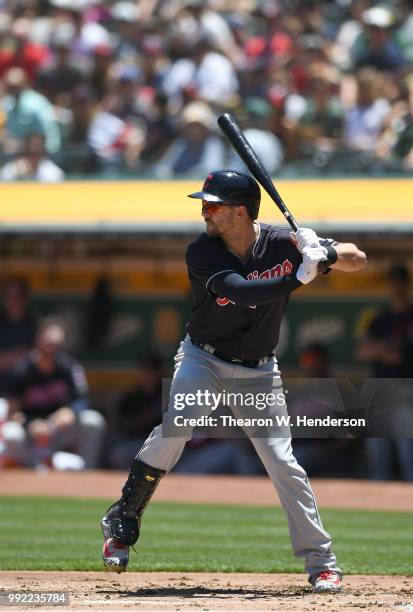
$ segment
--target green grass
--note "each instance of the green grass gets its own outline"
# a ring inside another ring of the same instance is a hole
[[[130,568],[136,571],[164,570],[169,571],[253,572],[303,572],[303,561],[295,559],[292,555],[285,516],[280,509],[273,508],[167,503],[152,503],[143,518],[142,533],[138,545],[138,557],[132,552]],[[3,497],[0,501],[0,570],[102,570],[100,555],[102,539],[99,524],[100,519],[108,504],[101,500],[90,500],[25,497]],[[323,525],[334,537],[336,553],[344,573],[391,574],[413,574],[413,516],[408,513],[331,510],[322,510]]]

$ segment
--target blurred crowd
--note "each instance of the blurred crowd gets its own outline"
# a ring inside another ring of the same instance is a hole
[[[0,123],[2,131],[0,179],[12,181],[22,179],[57,181],[72,175],[127,175],[162,178],[204,176],[214,167],[240,167],[240,162],[217,131],[216,116],[226,110],[236,115],[250,141],[272,173],[381,173],[410,172],[413,168],[413,4],[412,0],[375,1],[365,0],[141,0],[0,0]]]
[[[65,324],[57,318],[38,319],[34,313],[26,282],[19,278],[10,278],[4,283],[0,316],[0,468],[29,467],[40,469],[77,470],[88,468],[106,468],[127,470],[137,451],[151,432],[162,421],[162,379],[171,375],[171,363],[166,363],[154,347],[136,362],[135,380],[104,409],[97,410],[89,393],[84,367],[66,351]],[[352,409],[357,403],[352,395],[349,410],[338,400],[334,367],[327,344],[318,343],[302,346],[298,352],[299,380],[288,378],[288,411],[292,419],[302,416],[310,418],[367,416],[367,428],[311,429],[293,440],[293,448],[298,461],[310,475],[358,477],[382,480],[400,479],[413,482],[413,304],[410,299],[411,279],[408,267],[397,263],[388,270],[388,305],[372,317],[355,345],[354,360],[368,367],[368,375],[376,381],[376,392],[369,395],[369,411]],[[198,433],[186,446],[173,472],[219,474],[258,475],[266,473],[250,442],[246,438],[224,439],[200,437]]]

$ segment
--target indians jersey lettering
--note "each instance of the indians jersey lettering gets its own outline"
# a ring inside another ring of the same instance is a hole
[[[252,272],[247,275],[247,280],[253,280],[267,278],[271,278],[283,276],[287,274],[290,274],[292,270],[292,266],[291,262],[287,258],[282,264],[278,264],[270,269],[264,270],[266,271],[260,273],[256,270]],[[229,304],[235,305],[235,303],[227,298],[223,298],[217,297],[216,301],[219,306],[225,306]],[[248,307],[251,308],[256,308],[255,304]]]

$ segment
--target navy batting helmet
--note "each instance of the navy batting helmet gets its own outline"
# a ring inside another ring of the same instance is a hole
[[[234,170],[219,170],[209,174],[205,180],[204,184],[201,191],[190,194],[188,197],[200,199],[214,203],[227,203],[246,206],[252,219],[257,219],[260,205],[261,194],[259,186],[255,179],[244,173]]]

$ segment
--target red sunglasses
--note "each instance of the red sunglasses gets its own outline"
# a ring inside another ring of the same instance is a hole
[[[221,209],[222,205],[221,203],[215,203],[203,201],[202,204],[202,213],[214,214],[215,213]]]
[[[218,203],[210,202],[203,200],[202,203],[202,213],[204,213],[213,214],[219,211],[222,207],[227,206],[232,206],[232,204],[230,204],[219,202]]]

